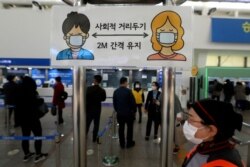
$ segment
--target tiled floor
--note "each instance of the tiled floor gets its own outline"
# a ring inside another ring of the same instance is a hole
[[[45,161],[35,164],[31,161],[26,163],[22,163],[23,153],[21,147],[21,141],[6,141],[0,140],[0,167],[57,167],[57,162],[60,162],[60,167],[73,167],[73,144],[72,131],[73,129],[72,110],[70,106],[65,109],[64,114],[65,124],[59,127],[57,127],[55,123],[56,117],[54,117],[49,113],[41,119],[43,130],[43,136],[55,134],[57,130],[65,135],[64,136],[61,141],[60,150],[56,149],[56,145],[54,141],[43,141],[43,152],[49,152],[49,157]],[[153,143],[152,137],[149,141],[144,141],[147,117],[144,113],[142,124],[138,124],[136,120],[134,127],[134,138],[136,143],[135,147],[128,149],[120,149],[118,139],[112,138],[111,132],[107,132],[101,139],[101,144],[92,143],[91,133],[92,125],[89,135],[87,146],[88,149],[94,149],[94,154],[87,156],[87,167],[103,167],[102,160],[104,156],[117,155],[119,158],[119,163],[116,167],[160,167],[160,144]],[[177,167],[181,166],[181,162],[185,156],[186,151],[190,146],[190,144],[185,144],[177,155],[174,155],[174,166]],[[105,106],[103,108],[100,127],[100,131],[104,127],[108,119],[112,114],[113,108]],[[5,112],[4,108],[0,108],[0,135],[8,135],[4,122],[4,118]],[[247,156],[247,146],[240,146],[238,147],[243,158],[246,162]],[[250,111],[243,112],[244,120],[250,122]],[[19,149],[19,152],[13,155],[8,155],[15,149]],[[15,135],[21,135],[19,128],[15,128]],[[30,149],[34,151],[33,141],[31,141]],[[60,160],[61,161],[56,161],[56,156],[60,155]],[[242,129],[250,134],[250,130]]]

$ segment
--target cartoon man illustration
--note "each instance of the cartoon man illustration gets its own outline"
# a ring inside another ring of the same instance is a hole
[[[176,13],[172,11],[164,11],[155,16],[151,23],[152,35],[151,40],[153,49],[158,52],[147,57],[147,60],[163,60],[182,61],[186,61],[186,57],[179,53],[174,52],[181,49],[182,49],[184,45],[184,42],[182,38],[184,34],[184,30],[182,26],[181,25],[182,22],[180,16]]]
[[[76,12],[72,12],[67,15],[67,18],[63,21],[62,30],[64,34],[63,40],[64,39],[69,47],[68,49],[65,49],[61,51],[57,54],[56,60],[75,59],[94,60],[94,56],[93,55],[90,51],[82,48],[82,47],[86,41],[86,40],[89,36],[90,22],[87,16]]]

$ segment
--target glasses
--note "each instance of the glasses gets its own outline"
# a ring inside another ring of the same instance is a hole
[[[187,112],[185,111],[183,111],[183,114],[186,115],[187,119],[188,117],[187,121],[192,124],[193,123],[197,123],[195,124],[199,123],[203,125],[206,125],[204,121],[202,120],[193,120],[192,118],[193,116]]]

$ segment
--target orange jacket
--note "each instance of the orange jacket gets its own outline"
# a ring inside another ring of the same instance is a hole
[[[239,166],[228,160],[224,159],[223,158],[219,153],[214,153],[213,156],[213,160],[209,160],[209,156],[207,160],[208,161],[206,161],[199,167],[245,167],[244,163],[242,162],[238,162],[242,164]],[[188,165],[190,161],[194,156],[194,155],[199,152],[197,152],[197,146],[195,147],[187,154],[182,166],[183,167],[189,166]],[[232,157],[232,160],[235,160],[237,162],[236,158],[235,158],[232,153],[232,155],[231,156],[229,152],[229,157]],[[228,155],[227,156],[228,158]]]

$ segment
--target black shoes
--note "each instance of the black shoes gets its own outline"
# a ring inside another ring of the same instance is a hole
[[[132,143],[127,143],[126,148],[130,148],[135,146],[135,141],[130,142]]]
[[[35,153],[32,152],[31,154],[31,152],[29,153],[28,154],[24,156],[23,161],[23,162],[27,162],[34,157]]]
[[[34,162],[35,163],[37,163],[46,159],[48,155],[47,153],[42,153],[38,155],[36,155]]]
[[[149,140],[149,136],[146,136],[145,139],[147,142]]]
[[[93,138],[92,142],[93,140],[93,143],[101,144],[100,139],[98,138]]]
[[[120,146],[122,149],[127,148],[130,148],[135,146],[135,141],[132,141],[128,143],[127,143],[125,148],[125,144],[124,143],[120,143]]]

